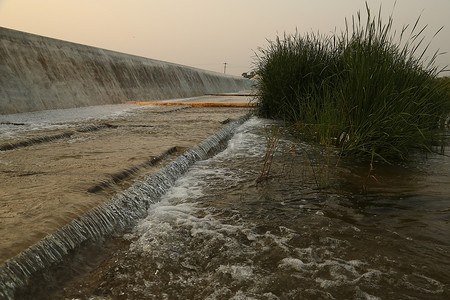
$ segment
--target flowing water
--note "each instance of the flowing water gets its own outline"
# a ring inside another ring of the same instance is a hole
[[[246,113],[248,109],[230,108],[194,108],[187,106],[170,107],[166,106],[140,106],[128,104],[47,111],[9,115],[0,115],[0,300],[2,287],[2,263],[12,258],[71,221],[100,205],[156,171],[187,150]],[[185,100],[192,102],[197,101],[214,101],[217,97],[198,97]],[[246,97],[233,97],[245,102]]]
[[[225,150],[212,158],[196,163],[158,202],[151,205],[147,217],[119,240],[120,247],[111,255],[58,294],[60,298],[99,299],[450,299],[450,157],[433,154],[410,165],[392,166],[375,165],[375,170],[369,173],[369,166],[337,160],[332,154],[297,141],[287,134],[282,136],[273,159],[268,179],[259,180],[266,150],[266,137],[270,135],[272,122],[254,117],[239,128]]]

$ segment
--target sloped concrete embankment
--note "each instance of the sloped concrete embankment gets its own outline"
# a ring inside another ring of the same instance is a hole
[[[6,114],[107,104],[116,104],[131,101],[147,101],[189,97],[213,93],[236,92],[248,88],[246,79],[161,61],[121,53],[40,36],[0,27],[0,114]]]

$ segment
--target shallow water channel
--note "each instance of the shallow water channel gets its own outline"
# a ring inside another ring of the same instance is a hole
[[[121,104],[36,112],[11,115],[0,115],[0,264],[13,257],[68,223],[127,189],[134,183],[140,181],[192,147],[216,132],[247,113],[249,109],[235,108],[216,108],[181,106],[140,106],[133,104]],[[209,101],[216,102],[230,98],[205,96],[178,100],[179,101]],[[232,97],[238,101],[248,101],[246,97]],[[2,287],[0,282],[0,299]]]
[[[375,166],[375,170],[368,177],[369,167],[338,160],[329,153],[324,155],[321,150],[297,141],[288,135],[283,135],[271,167],[269,179],[258,182],[266,150],[266,137],[271,131],[272,121],[252,118],[239,128],[224,151],[209,159],[195,164],[158,202],[152,205],[146,218],[140,221],[136,227],[114,241],[108,257],[97,258],[87,272],[80,272],[78,277],[57,285],[54,298],[105,299],[450,299],[450,293],[450,157],[433,154],[410,165],[396,166]]]

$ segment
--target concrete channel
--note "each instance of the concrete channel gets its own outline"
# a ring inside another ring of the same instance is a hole
[[[195,161],[206,158],[219,149],[251,112],[251,98],[246,91],[250,86],[249,80],[243,78],[49,38],[0,27],[0,287],[0,299],[14,299],[17,290],[25,289],[31,279],[63,261],[81,245],[118,232],[145,215],[149,204],[156,201]],[[142,105],[150,101],[154,105]]]
[[[157,60],[112,51],[45,37],[0,27],[0,114],[9,114],[45,110],[111,104],[120,104],[130,101],[151,101],[200,96],[207,94],[237,92],[248,88],[249,81],[243,78]]]
[[[173,106],[127,104],[111,109],[110,114],[91,118],[82,115],[90,111],[83,109],[60,110],[1,116],[2,130],[2,142],[0,154],[1,209],[0,228],[1,258],[0,277],[4,296],[13,295],[15,290],[26,287],[29,278],[64,260],[65,256],[87,241],[95,240],[120,231],[145,215],[148,205],[156,201],[163,192],[197,160],[206,158],[219,149],[251,112],[249,108]],[[172,101],[219,103],[224,100],[236,103],[248,103],[252,97],[206,96]],[[71,115],[66,122],[62,120],[65,114]],[[91,107],[92,112],[102,107]],[[44,122],[37,122],[32,120],[48,120]]]

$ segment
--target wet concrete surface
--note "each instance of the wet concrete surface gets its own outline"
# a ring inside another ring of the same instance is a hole
[[[105,202],[115,194],[131,186],[188,149],[211,135],[231,121],[244,115],[249,112],[249,108],[216,108],[181,106],[141,106],[133,104],[123,104],[74,109],[45,111],[41,112],[0,116],[0,189],[0,262],[7,260],[87,211]],[[185,99],[177,99],[170,101],[245,103],[251,102],[251,97],[226,95],[228,96],[208,96]]]
[[[232,92],[249,88],[250,81],[246,78],[219,73],[162,61],[55,39],[6,28],[0,26],[0,61],[2,62],[0,76],[1,87],[0,94],[0,114],[7,114],[58,109],[62,109],[121,103],[128,101],[146,101],[198,96],[209,93]]]

